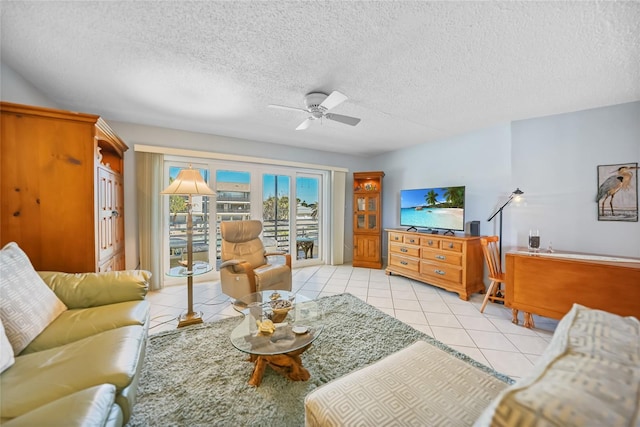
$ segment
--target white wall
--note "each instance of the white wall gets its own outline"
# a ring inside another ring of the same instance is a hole
[[[525,246],[528,229],[534,226],[540,229],[544,248],[552,239],[554,248],[613,255],[640,257],[640,223],[597,222],[595,198],[597,183],[597,165],[636,162],[640,162],[640,102],[502,124],[459,136],[396,151],[372,158],[355,157],[252,141],[124,123],[110,122],[114,129],[131,147],[137,143],[261,157],[345,167],[351,171],[382,170],[386,175],[383,182],[383,226],[387,228],[399,227],[399,189],[437,186],[462,185],[467,186],[466,221],[480,220],[482,235],[497,234],[497,217],[490,224],[486,220],[507,198],[517,186],[526,192],[524,202],[506,207],[503,216],[503,241],[505,246]],[[55,103],[6,65],[0,63],[1,100],[56,108]],[[125,186],[127,267],[132,268],[137,264],[137,226],[134,188],[135,166],[133,149],[125,153]],[[345,259],[350,261],[352,254],[352,173],[347,178],[345,222]]]
[[[385,174],[383,189],[383,224],[385,228],[399,228],[400,189],[406,189],[444,186],[458,186],[462,185],[466,186],[465,220],[468,233],[468,222],[472,220],[481,220],[481,234],[498,234],[498,223],[495,218],[490,224],[486,221],[496,208],[500,206],[515,188],[511,180],[511,131],[509,123],[496,126],[452,138],[395,151],[375,158],[373,168],[383,170]],[[510,212],[505,210],[503,216],[503,228],[507,229],[510,219]]]
[[[358,157],[313,150],[220,136],[127,123],[110,121],[109,123],[116,133],[131,147],[125,154],[125,244],[127,268],[135,268],[138,261],[137,207],[135,189],[135,154],[132,147],[136,144],[170,147],[192,150],[290,161],[346,168],[349,169],[347,187],[351,189],[352,183],[351,172],[360,169],[366,160]],[[345,261],[351,261],[352,257],[352,238],[351,215],[345,215]],[[346,202],[351,206],[351,194],[347,191]],[[349,213],[350,208],[346,207]]]
[[[597,191],[597,166],[602,165],[640,162],[640,101],[608,107],[514,122],[512,124],[512,159],[513,181],[526,193],[525,205],[513,210],[513,227],[510,234],[516,236],[517,245],[526,246],[529,227],[540,228],[542,248],[552,241],[554,249],[561,249],[622,256],[640,257],[640,222],[622,222],[598,221],[595,198]]]
[[[0,92],[2,101],[53,108],[59,108],[56,103],[43,94],[42,92],[4,63],[0,62]]]
[[[523,201],[509,205],[503,212],[503,251],[512,246],[526,246],[529,227],[540,228],[542,245],[545,249],[551,240],[555,249],[621,256],[640,257],[640,222],[605,222],[597,220],[595,197],[597,190],[597,165],[640,162],[640,102],[620,105],[515,122],[401,150],[373,159],[373,169],[383,170],[386,174],[383,192],[383,225],[388,228],[399,227],[399,193],[400,189],[456,185],[466,185],[466,221],[480,220],[482,235],[498,234],[498,217],[488,224],[488,217],[506,201],[510,193],[518,187],[525,192]]]

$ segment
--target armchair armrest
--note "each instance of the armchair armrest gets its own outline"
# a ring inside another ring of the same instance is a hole
[[[272,252],[268,253],[265,253],[265,257],[269,258],[270,257],[283,257],[285,262],[283,263],[286,264],[291,270],[291,255],[285,252]]]
[[[150,272],[143,270],[127,270],[98,273],[78,273],[74,274],[68,273],[44,271],[38,273],[43,280],[65,304],[69,309],[78,308],[85,308],[129,301],[144,300],[148,290],[148,281],[151,276]]]
[[[254,269],[249,262],[242,260],[229,260],[224,262],[220,265],[220,269],[230,269],[232,273],[237,274],[244,274],[253,276],[254,272]]]
[[[246,280],[248,281],[250,291],[255,293],[256,286],[256,282],[254,270],[250,263],[246,261],[242,260],[227,260],[220,265],[220,270],[227,269],[232,273],[230,274],[246,276]]]
[[[235,260],[229,260],[224,262],[220,265],[220,269],[231,267],[233,267],[241,264],[246,261],[241,260],[237,260],[233,259]]]

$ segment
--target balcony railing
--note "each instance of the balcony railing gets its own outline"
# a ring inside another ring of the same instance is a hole
[[[291,250],[289,242],[294,239],[289,239],[290,221],[286,220],[263,220],[263,242],[267,248],[288,253],[299,258],[316,257],[319,228],[317,220],[306,217],[301,217],[296,220],[297,227],[295,238],[296,253]],[[171,221],[169,229],[170,233],[170,267],[176,266],[186,251],[186,224],[178,217],[176,222]],[[209,228],[207,223],[198,222],[194,224],[193,235],[193,247],[194,259],[208,262],[208,254],[211,246],[209,239]],[[249,219],[250,214],[246,212],[238,213],[225,212],[217,215],[218,222],[225,220],[234,220]],[[219,262],[221,257],[220,250],[221,240],[217,232],[216,257]],[[311,248],[310,253],[301,252],[300,241],[307,242],[306,246]]]

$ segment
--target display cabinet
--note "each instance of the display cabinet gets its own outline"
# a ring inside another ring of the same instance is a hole
[[[353,205],[354,212],[353,217],[353,267],[382,268],[382,180],[385,172],[376,171],[374,172],[354,172]]]

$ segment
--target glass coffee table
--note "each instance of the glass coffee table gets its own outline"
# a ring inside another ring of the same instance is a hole
[[[271,290],[251,294],[234,302],[233,307],[244,314],[243,320],[232,332],[230,338],[235,348],[250,355],[248,360],[254,363],[254,370],[247,384],[254,386],[260,386],[267,365],[282,375],[294,381],[303,381],[309,379],[310,375],[307,369],[302,366],[301,354],[308,349],[321,333],[324,327],[322,313],[316,302],[300,294],[296,294],[286,291],[275,291]],[[289,305],[289,309],[285,314],[274,312],[273,307],[279,307]],[[269,321],[273,322],[272,332],[266,328],[261,329],[259,325],[270,326]],[[282,302],[289,301],[290,305]]]

